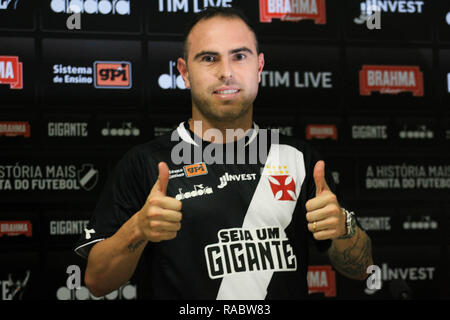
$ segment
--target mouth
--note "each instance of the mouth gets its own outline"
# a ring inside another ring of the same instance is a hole
[[[222,98],[231,98],[236,96],[242,90],[235,88],[222,88],[224,89],[219,89],[214,91],[213,94]]]

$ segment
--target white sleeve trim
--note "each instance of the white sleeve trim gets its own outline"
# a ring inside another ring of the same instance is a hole
[[[83,255],[81,251],[84,247],[88,246],[106,239],[107,238],[99,238],[101,239],[96,239],[89,242],[81,245],[75,248],[74,251],[80,256],[84,258],[87,258],[87,255]]]

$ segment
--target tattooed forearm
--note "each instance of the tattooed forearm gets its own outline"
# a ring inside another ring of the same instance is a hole
[[[341,245],[338,246],[334,240],[328,252],[329,257],[332,264],[338,271],[349,278],[358,279],[364,279],[367,275],[366,270],[369,265],[373,264],[372,259],[372,254],[371,241],[366,233],[359,229],[351,240],[348,241],[349,245],[345,246]]]
[[[144,242],[145,244],[145,240],[141,240],[137,242],[133,244],[133,243],[128,246],[129,251],[131,252],[135,252],[135,250],[139,248]]]

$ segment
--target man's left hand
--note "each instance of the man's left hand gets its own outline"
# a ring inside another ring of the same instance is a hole
[[[336,196],[330,189],[325,179],[325,162],[321,160],[315,164],[313,175],[316,188],[316,196],[308,201],[307,200],[306,207],[307,212],[306,217],[308,224],[308,229],[312,232],[315,239],[320,240],[335,239],[346,234],[346,225],[345,216],[339,204]]]

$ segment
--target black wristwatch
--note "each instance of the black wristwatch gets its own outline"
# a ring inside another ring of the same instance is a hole
[[[353,237],[356,231],[356,220],[355,213],[342,208],[342,211],[346,218],[346,229],[347,233],[344,235],[337,238],[339,239],[347,239]]]

